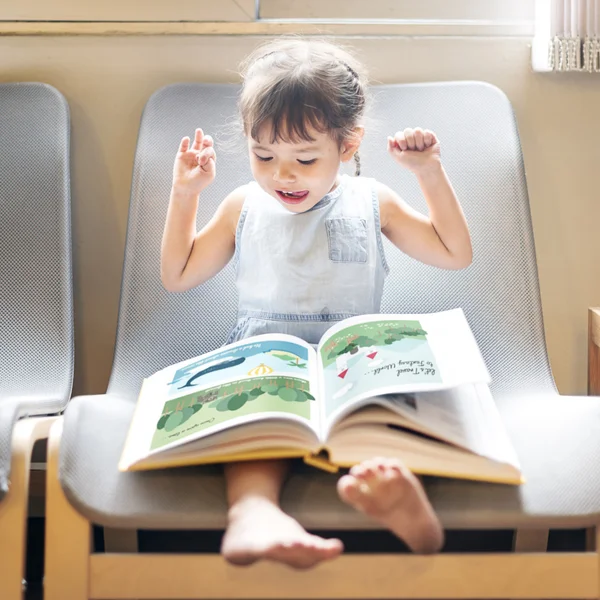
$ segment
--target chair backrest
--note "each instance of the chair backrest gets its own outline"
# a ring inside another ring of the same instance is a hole
[[[27,414],[52,414],[64,408],[70,396],[73,378],[73,321],[69,147],[69,113],[66,101],[56,89],[41,83],[0,83],[0,414],[0,494],[2,490],[3,463],[10,454],[10,429],[17,416]]]
[[[385,248],[391,271],[384,296],[382,312],[427,312],[462,306],[474,331],[492,375],[494,392],[499,396],[519,392],[556,392],[546,353],[528,198],[518,133],[511,105],[502,92],[490,85],[476,82],[414,84],[373,87],[374,105],[361,151],[362,173],[389,185],[418,210],[427,210],[415,178],[395,164],[386,152],[386,136],[406,127],[420,126],[436,131],[442,143],[443,162],[460,199],[470,226],[474,248],[474,263],[464,271],[445,271],[425,266],[401,254],[386,241]],[[229,190],[252,179],[245,151],[223,152],[218,134],[229,129],[236,112],[237,85],[177,84],[161,89],[150,98],[143,115],[135,159],[117,340],[109,391],[135,398],[143,377],[164,366],[222,345],[235,318],[236,298],[232,266],[197,289],[181,294],[167,293],[161,286],[159,271],[160,245],[169,196],[173,161],[181,136],[191,135],[198,126],[217,137],[218,171],[215,183],[202,194],[197,225],[205,224]]]

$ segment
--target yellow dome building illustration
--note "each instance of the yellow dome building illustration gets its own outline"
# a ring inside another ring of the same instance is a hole
[[[273,372],[273,369],[263,363],[261,363],[261,364],[248,372],[248,376],[261,376],[268,375]]]

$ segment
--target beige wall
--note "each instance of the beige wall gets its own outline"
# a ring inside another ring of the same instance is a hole
[[[194,37],[174,36],[152,37],[32,37],[0,36],[0,81],[35,80],[50,83],[64,94],[71,106],[75,275],[76,281],[76,368],[75,393],[104,392],[112,359],[133,155],[140,116],[146,99],[161,85],[184,80],[224,82],[236,80],[236,63],[259,41],[252,37]],[[600,76],[537,74],[531,73],[528,42],[522,39],[445,38],[395,39],[374,38],[350,40],[362,53],[376,81],[393,82],[470,79],[489,81],[505,91],[516,109],[529,185],[549,355],[560,392],[568,394],[586,393],[586,314],[588,305],[600,304],[600,278],[597,266],[600,255],[599,147],[600,133]]]

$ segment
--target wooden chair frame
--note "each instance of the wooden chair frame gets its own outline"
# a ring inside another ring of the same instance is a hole
[[[600,396],[600,308],[589,308],[588,313],[588,395],[593,396]]]
[[[598,553],[600,528],[590,529],[589,550],[569,553],[546,552],[548,530],[519,530],[515,537],[515,551],[507,553],[445,554],[430,556],[379,554],[347,555],[309,571],[295,571],[280,565],[263,563],[247,568],[231,567],[217,554],[140,554],[133,552],[117,552],[93,553],[92,548],[92,523],[78,513],[66,499],[58,479],[58,455],[62,426],[60,419],[52,427],[49,440],[46,529],[45,600],[188,599],[325,599],[475,598],[588,599],[600,597],[600,558]]]
[[[10,490],[0,505],[0,600],[21,600],[23,593],[25,572],[27,520],[31,456],[36,441],[48,438],[50,427],[57,417],[30,417],[17,422],[13,430],[12,445]]]

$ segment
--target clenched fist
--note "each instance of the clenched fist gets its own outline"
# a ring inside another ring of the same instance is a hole
[[[388,137],[388,150],[393,158],[402,166],[408,169],[415,174],[418,175],[439,167],[441,163],[440,150],[440,144],[435,134],[430,130],[418,128],[408,128],[398,132],[392,137]]]

